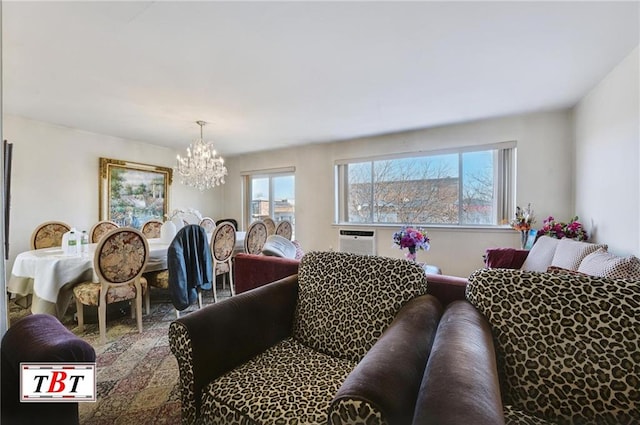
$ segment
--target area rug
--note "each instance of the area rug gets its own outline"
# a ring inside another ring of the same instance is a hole
[[[98,324],[85,324],[85,332],[80,332],[74,319],[74,312],[72,308],[61,321],[71,331],[91,344],[96,351],[97,357],[96,375],[97,381],[97,401],[79,403],[80,423],[84,425],[146,425],[181,424],[181,406],[178,384],[178,368],[176,360],[169,348],[168,329],[171,322],[176,319],[175,310],[171,304],[167,293],[161,290],[152,289],[151,294],[152,301],[150,314],[143,316],[143,332],[138,334],[135,319],[131,319],[130,315],[108,319],[107,330],[107,341],[103,346],[99,342]],[[30,312],[10,302],[10,323],[12,323]],[[205,305],[213,303],[211,292],[207,290],[204,294],[203,300]],[[219,288],[217,293],[219,300],[230,295],[228,289]],[[197,304],[180,313],[187,314],[197,309]]]

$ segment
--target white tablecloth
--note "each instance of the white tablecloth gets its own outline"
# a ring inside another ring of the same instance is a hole
[[[97,244],[90,244],[88,253],[81,255],[65,255],[60,247],[35,250],[23,252],[17,256],[12,269],[11,276],[7,285],[7,290],[11,293],[23,296],[33,294],[32,312],[54,314],[59,316],[63,315],[68,305],[68,299],[60,300],[61,290],[66,298],[70,295],[70,291],[62,291],[66,288],[70,289],[76,283],[91,280],[98,283],[98,278],[93,268],[93,258]],[[166,260],[168,244],[164,243],[159,239],[149,239],[149,259],[145,271],[163,270],[166,266]]]

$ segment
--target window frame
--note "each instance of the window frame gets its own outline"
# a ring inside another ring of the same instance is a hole
[[[274,213],[275,207],[274,190],[274,186],[272,182],[274,178],[291,176],[294,180],[294,207],[291,221],[293,226],[295,222],[295,167],[287,167],[283,168],[247,171],[241,173],[243,180],[244,191],[243,202],[243,224],[245,229],[251,224],[253,215],[252,210],[252,195],[253,187],[252,183],[254,178],[267,178],[269,181],[268,185],[269,197],[269,217],[275,220]]]
[[[508,141],[496,143],[426,151],[420,151],[336,160],[334,164],[334,224],[346,226],[376,226],[380,227],[389,226],[395,227],[399,224],[412,224],[432,227],[453,228],[502,228],[509,219],[511,214],[515,207],[516,167],[517,141]],[[372,184],[374,163],[380,161],[410,158],[419,158],[452,154],[457,154],[459,171],[458,178],[458,200],[462,201],[463,191],[463,178],[462,169],[463,153],[490,151],[494,150],[493,191],[494,214],[495,224],[484,224],[462,223],[463,208],[458,208],[458,223],[417,223],[375,222],[374,211],[372,207],[370,219],[365,222],[348,222],[349,211],[348,198],[348,178],[346,170],[349,164],[370,162],[372,171]]]

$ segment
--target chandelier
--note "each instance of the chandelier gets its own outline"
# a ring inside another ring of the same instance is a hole
[[[224,159],[218,155],[212,144],[203,140],[203,126],[207,123],[203,121],[195,121],[200,127],[200,138],[192,143],[187,149],[187,153],[186,157],[177,156],[177,163],[175,170],[180,177],[182,184],[194,187],[202,191],[225,183],[224,178],[227,174],[227,170],[224,164]]]

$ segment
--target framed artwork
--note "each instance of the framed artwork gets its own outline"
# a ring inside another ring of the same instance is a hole
[[[530,229],[528,233],[527,240],[524,248],[527,250],[530,250],[535,242],[538,230],[534,229]]]
[[[100,157],[99,192],[99,220],[110,220],[121,226],[129,226],[139,229],[148,219],[158,219],[163,221],[169,209],[168,204],[168,196],[171,183],[173,170],[169,168]]]

